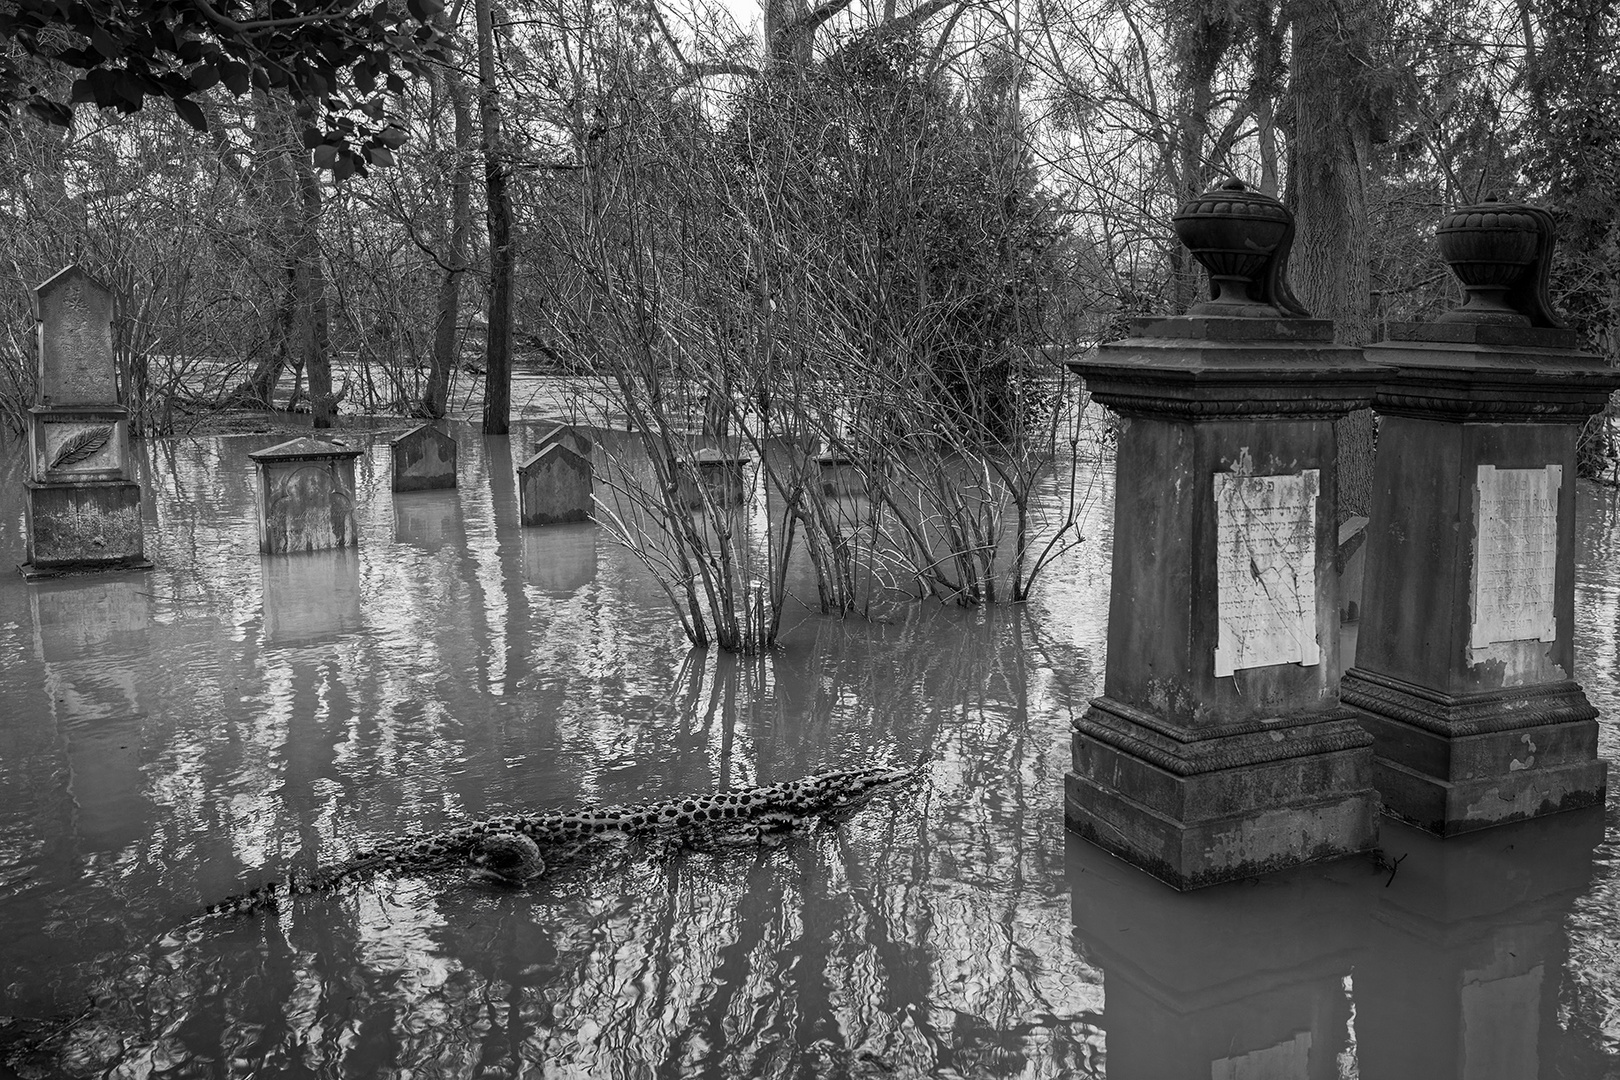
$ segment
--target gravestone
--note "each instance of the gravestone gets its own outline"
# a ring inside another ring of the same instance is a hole
[[[589,520],[593,507],[593,475],[591,459],[579,453],[561,441],[553,441],[546,444],[518,467],[521,524],[527,527]]]
[[[19,569],[30,579],[71,572],[146,568],[140,485],[132,479],[127,411],[120,401],[112,329],[115,307],[113,293],[77,266],[71,266],[35,289],[34,306],[38,322],[38,399],[30,410],[29,471],[26,487],[27,561]]]
[[[393,440],[391,444],[392,468],[392,491],[403,492],[446,489],[457,487],[457,442],[448,434],[430,423],[416,427]]]
[[[261,552],[269,554],[313,551],[356,546],[358,541],[355,507],[355,460],[362,452],[337,442],[303,437],[248,454],[256,466],[258,495],[258,533]]]
[[[1134,320],[1130,337],[1068,362],[1097,401],[1119,414],[1112,585],[1104,691],[1073,724],[1073,768],[1066,778],[1066,823],[1080,835],[1182,890],[1368,849],[1376,839],[1370,739],[1338,701],[1339,642],[1334,419],[1369,403],[1377,374],[1356,349],[1337,346],[1330,321],[1311,319],[1292,297],[1284,273],[1294,222],[1279,202],[1230,181],[1185,206],[1174,221],[1183,242],[1211,273],[1213,296],[1183,316]]]
[[[1439,227],[1442,253],[1469,290],[1468,303],[1431,323],[1397,324],[1366,354],[1395,369],[1379,388],[1373,405],[1381,416],[1368,535],[1362,616],[1355,666],[1345,674],[1342,692],[1376,740],[1375,773],[1386,810],[1429,831],[1449,835],[1605,801],[1606,769],[1597,752],[1597,713],[1574,678],[1576,444],[1586,418],[1603,410],[1620,373],[1578,349],[1575,333],[1558,325],[1545,293],[1554,240],[1551,216],[1532,207],[1489,202],[1454,212]]]
[[[824,496],[833,497],[859,495],[865,493],[867,486],[865,475],[856,459],[834,454],[823,454],[815,457],[820,482]]]
[[[739,505],[746,501],[749,488],[746,476],[746,469],[752,459],[745,456],[735,456],[715,449],[705,449],[697,452],[691,461],[681,462],[677,496],[683,506],[693,509],[701,509],[706,502],[719,507]]]
[[[593,451],[593,445],[590,439],[575,427],[560,423],[548,429],[534,446],[533,452],[538,452],[553,443],[562,443],[586,459],[590,459]]]

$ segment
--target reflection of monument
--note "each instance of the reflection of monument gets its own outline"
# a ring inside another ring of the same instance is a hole
[[[128,418],[117,384],[113,337],[114,300],[112,292],[78,267],[72,265],[34,290],[39,329],[38,401],[30,411],[30,445],[27,507],[27,563],[21,567],[25,577],[48,576],[69,570],[145,568],[140,487],[131,478]]]
[[[1596,808],[1444,841],[1408,829],[1386,825],[1381,841],[1390,857],[1405,857],[1388,889],[1380,889],[1366,957],[1354,973],[1359,1057],[1362,1076],[1508,1080],[1551,1075],[1542,1065],[1561,1033],[1557,1012],[1567,945],[1563,925],[1573,903],[1591,884],[1594,848],[1604,839],[1603,812]]]
[[[149,603],[143,581],[114,578],[74,578],[63,581],[38,583],[29,590],[37,655],[46,666],[51,710],[64,741],[72,795],[76,805],[75,828],[82,843],[95,850],[118,851],[144,833],[145,804],[141,730],[146,712],[141,708],[138,678],[148,651]]]
[[[268,556],[261,559],[265,645],[296,645],[336,637],[359,628],[362,622],[359,576],[359,555],[352,547],[302,553],[295,556]]]
[[[412,544],[429,551],[436,551],[447,545],[465,546],[465,529],[459,492],[452,491],[424,491],[394,494],[395,542]]]
[[[544,530],[524,530],[522,537],[525,580],[547,592],[558,595],[570,595],[594,579],[597,571],[597,551],[598,527],[592,523],[557,525]]]
[[[1111,1080],[1323,1080],[1339,1077],[1338,1056],[1348,1046],[1351,1009],[1344,982],[1358,967],[1368,914],[1380,882],[1366,862],[1346,862],[1323,868],[1301,868],[1254,883],[1232,883],[1188,894],[1173,893],[1091,845],[1070,838],[1067,853],[1077,948],[1104,972],[1107,1073]]]

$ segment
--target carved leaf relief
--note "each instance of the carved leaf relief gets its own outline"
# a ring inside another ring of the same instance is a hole
[[[50,469],[56,469],[75,464],[88,459],[101,450],[108,442],[114,432],[114,428],[108,424],[84,429],[74,434],[64,441],[57,449],[50,462]]]

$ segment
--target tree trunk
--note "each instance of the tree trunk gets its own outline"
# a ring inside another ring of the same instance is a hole
[[[1362,79],[1369,43],[1377,28],[1370,0],[1333,4],[1325,0],[1299,0],[1293,5],[1292,128],[1288,142],[1288,170],[1285,196],[1298,221],[1290,275],[1301,301],[1317,317],[1335,320],[1340,343],[1364,345],[1371,339],[1369,230],[1367,226],[1366,175],[1371,146],[1372,112]],[[1376,428],[1371,410],[1361,410],[1338,422],[1338,521],[1367,513],[1370,506]]]
[[[510,417],[512,260],[511,243],[511,206],[506,184],[506,166],[501,156],[500,117],[497,104],[494,63],[494,41],[490,0],[475,0],[481,90],[480,94],[481,146],[485,167],[486,211],[490,252],[490,283],[486,319],[486,387],[482,427],[485,435],[506,435],[509,430]]]
[[[302,296],[297,248],[301,230],[301,200],[296,181],[295,148],[301,147],[291,105],[284,96],[255,93],[254,140],[256,150],[267,155],[267,176],[261,192],[267,207],[266,236],[280,262],[279,287],[268,347],[247,378],[232,391],[222,404],[226,407],[270,409],[276,387],[285,369],[298,363],[297,346]],[[274,215],[275,225],[270,225],[269,216]]]
[[[456,161],[452,178],[449,266],[440,288],[433,350],[429,374],[418,412],[428,418],[442,417],[446,412],[449,375],[458,358],[461,282],[469,262],[468,248],[471,228],[470,172],[472,127],[467,89],[459,69],[452,66],[445,68],[448,92],[452,105]]]
[[[322,210],[322,196],[318,178],[307,154],[300,152],[295,160],[300,190],[300,204],[298,248],[301,311],[304,324],[299,339],[302,352],[302,366],[307,375],[313,429],[332,428],[339,395],[333,395],[330,361],[330,331],[329,308],[318,231]]]

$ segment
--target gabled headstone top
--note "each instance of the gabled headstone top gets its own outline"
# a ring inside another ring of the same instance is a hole
[[[35,289],[35,311],[39,324],[39,405],[117,405],[118,396],[112,326],[115,313],[115,296],[109,289],[77,265],[71,265]]]
[[[536,453],[552,443],[562,443],[582,456],[589,457],[592,451],[591,440],[571,425],[560,424],[552,427],[544,433],[534,447]]]
[[[248,457],[258,463],[304,460],[322,460],[358,457],[363,451],[351,448],[341,443],[308,437],[303,437],[250,453]]]
[[[517,466],[518,473],[526,473],[531,471],[547,458],[555,456],[559,460],[577,468],[588,468],[591,460],[570,446],[560,442],[544,442],[532,455]]]

